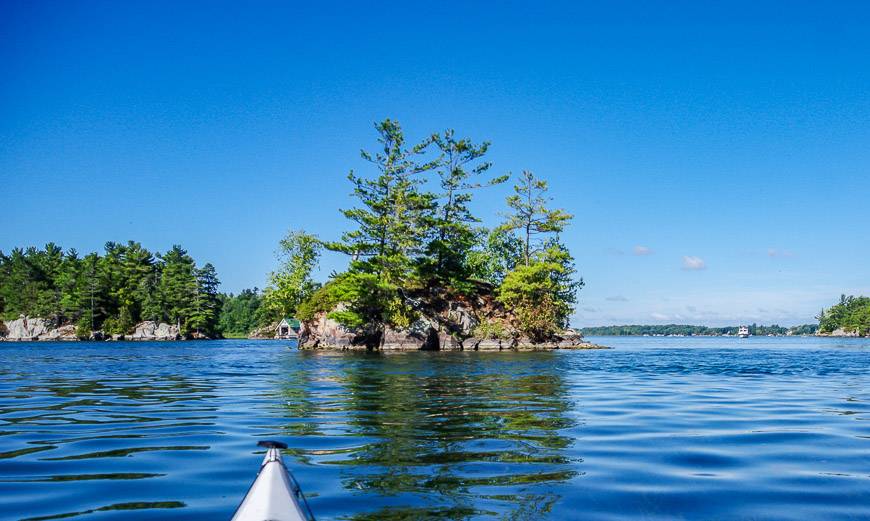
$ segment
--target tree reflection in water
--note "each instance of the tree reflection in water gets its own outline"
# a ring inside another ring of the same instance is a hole
[[[559,498],[550,486],[578,475],[565,453],[573,440],[562,433],[574,424],[566,414],[571,405],[553,353],[413,353],[378,355],[351,354],[310,355],[318,360],[307,367],[310,371],[292,370],[283,391],[291,421],[283,427],[289,434],[318,436],[327,433],[366,439],[366,443],[341,450],[302,450],[298,457],[309,463],[316,452],[318,464],[341,466],[340,479],[343,487],[372,496],[372,511],[355,515],[353,519],[408,519],[431,518],[456,519],[492,515],[505,518],[528,518],[547,513]],[[334,380],[327,390],[313,390],[312,380]]]

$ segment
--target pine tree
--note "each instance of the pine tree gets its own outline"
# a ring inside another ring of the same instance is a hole
[[[345,253],[354,257],[348,273],[336,278],[329,287],[348,305],[344,311],[333,315],[347,325],[366,325],[369,347],[377,347],[382,340],[385,325],[406,325],[413,315],[401,293],[401,286],[408,278],[412,268],[412,256],[422,253],[429,230],[426,220],[434,205],[434,196],[419,189],[423,181],[418,175],[435,167],[437,163],[416,161],[430,144],[431,138],[408,149],[399,123],[387,119],[375,125],[381,149],[377,153],[361,152],[362,158],[375,166],[376,176],[363,177],[351,172],[348,177],[354,186],[353,194],[360,203],[356,208],[342,211],[343,215],[356,225],[355,229],[342,235],[341,241],[325,244],[328,249]]]
[[[435,165],[439,183],[438,204],[431,216],[428,225],[431,229],[432,236],[427,248],[427,255],[423,260],[419,270],[423,279],[427,278],[456,287],[464,284],[469,275],[468,255],[475,244],[478,232],[473,225],[481,221],[472,214],[469,206],[473,191],[480,188],[499,184],[509,179],[506,175],[493,178],[482,183],[474,181],[490,169],[492,163],[482,160],[489,148],[488,141],[478,145],[466,138],[456,139],[453,129],[433,136],[433,142],[442,154]]]
[[[550,210],[545,205],[552,199],[545,195],[548,189],[546,181],[539,179],[530,171],[523,171],[518,184],[514,186],[515,194],[507,198],[507,203],[512,212],[508,214],[506,222],[500,227],[504,230],[519,231],[523,244],[523,259],[526,265],[530,265],[533,254],[541,250],[540,243],[535,236],[561,232],[573,216],[560,209]]]
[[[214,266],[207,262],[202,268],[196,270],[196,292],[192,311],[187,321],[187,326],[190,331],[194,331],[200,336],[212,337],[216,336],[220,307],[220,302],[218,296],[219,281]]]
[[[160,257],[163,264],[162,273],[158,287],[163,300],[164,314],[168,320],[176,324],[183,333],[189,332],[187,321],[194,311],[197,292],[197,284],[195,262],[180,245],[174,245],[172,249]]]

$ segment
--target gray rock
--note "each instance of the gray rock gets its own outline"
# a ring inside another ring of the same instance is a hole
[[[9,341],[31,341],[38,340],[40,336],[48,333],[47,321],[45,319],[36,317],[32,318],[22,315],[17,319],[6,323],[7,333],[5,339]]]
[[[499,351],[507,347],[507,342],[497,338],[480,338],[472,337],[463,341],[463,345],[467,350],[490,351]]]
[[[38,341],[77,341],[79,339],[76,333],[76,325],[68,324],[48,331],[38,337]]]
[[[135,329],[130,339],[136,341],[168,341],[177,340],[181,337],[177,326],[164,323],[159,323],[152,321],[146,321],[136,325]]]

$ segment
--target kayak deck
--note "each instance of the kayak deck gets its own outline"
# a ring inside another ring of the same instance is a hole
[[[281,457],[280,448],[286,448],[286,445],[276,442],[261,442],[257,445],[269,447],[261,465],[258,475],[234,515],[231,521],[314,521],[300,488],[287,469]]]

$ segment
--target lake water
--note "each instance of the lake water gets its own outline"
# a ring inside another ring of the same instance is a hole
[[[318,519],[400,520],[421,519],[870,519],[870,340],[795,338],[597,338],[614,350],[525,353],[429,353],[371,354],[298,352],[286,342],[0,344],[0,519],[139,519],[228,520],[259,467],[257,439],[281,439],[290,446],[285,459],[304,489]]]

